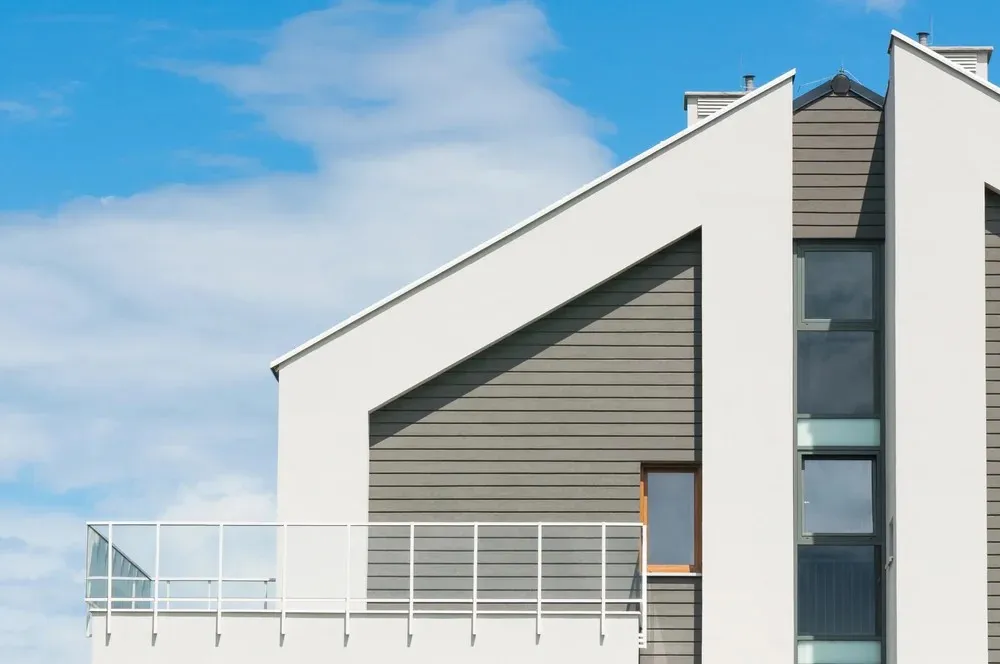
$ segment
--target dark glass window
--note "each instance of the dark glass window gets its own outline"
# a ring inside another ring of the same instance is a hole
[[[648,533],[649,541],[647,553],[649,567],[655,571],[659,569],[666,571],[694,571],[697,565],[697,472],[693,470],[648,470],[644,476],[642,491],[642,510]]]
[[[797,403],[798,413],[816,416],[872,416],[876,414],[875,397],[875,334],[868,331],[826,331],[798,330],[797,335]]]
[[[838,546],[813,545],[798,547],[798,636],[855,638],[878,636],[878,566],[875,546]]]
[[[874,472],[874,463],[872,459],[860,459],[812,457],[802,459],[803,532],[807,534],[870,534],[874,532],[873,488]]]
[[[868,251],[811,251],[804,252],[804,315],[806,319],[843,320],[871,320],[873,316],[874,274],[874,255]]]

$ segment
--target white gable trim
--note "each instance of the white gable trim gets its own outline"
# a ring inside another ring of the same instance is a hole
[[[432,272],[406,286],[276,359],[269,366],[276,377],[282,368],[317,347],[330,341],[416,292],[429,286],[480,256],[517,237],[557,213],[564,208],[696,133],[722,121],[748,104],[794,78],[795,73],[793,69],[742,97],[721,111],[687,128],[647,150],[523,221]]]
[[[918,55],[925,59],[942,66],[962,77],[969,82],[1000,99],[1000,87],[983,78],[977,76],[948,58],[926,46],[893,29],[891,33],[889,52],[892,56],[894,46],[897,41],[909,47]]]

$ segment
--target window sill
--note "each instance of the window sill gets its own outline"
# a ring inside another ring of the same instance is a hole
[[[647,577],[701,577],[703,573],[699,572],[666,571],[647,571]]]

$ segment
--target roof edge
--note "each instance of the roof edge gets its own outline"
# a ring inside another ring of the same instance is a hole
[[[835,77],[831,77],[830,79],[805,92],[793,100],[793,112],[798,111],[826,96],[833,93],[832,82]],[[848,95],[856,96],[883,109],[885,101],[884,96],[879,94],[852,78],[850,78],[851,86]]]
[[[723,109],[686,128],[609,171],[526,219],[449,262],[309,340],[271,362],[270,369],[276,378],[283,367],[312,350],[353,328],[385,309],[441,279],[482,254],[527,230],[578,199],[644,162],[666,149],[718,122],[723,118],[794,79],[797,70],[792,69],[787,72],[745,94]]]
[[[952,61],[930,48],[903,34],[896,30],[891,30],[888,51],[890,55],[897,41],[909,47],[924,58],[947,69],[998,98],[1000,98],[1000,87],[969,72]]]

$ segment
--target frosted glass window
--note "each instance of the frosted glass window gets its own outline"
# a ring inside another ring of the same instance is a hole
[[[808,641],[798,643],[797,664],[881,664],[881,642],[877,641]]]
[[[876,419],[800,419],[797,424],[797,445],[801,448],[812,448],[836,446],[849,446],[854,447],[867,446],[876,447],[880,445],[880,420]]]

